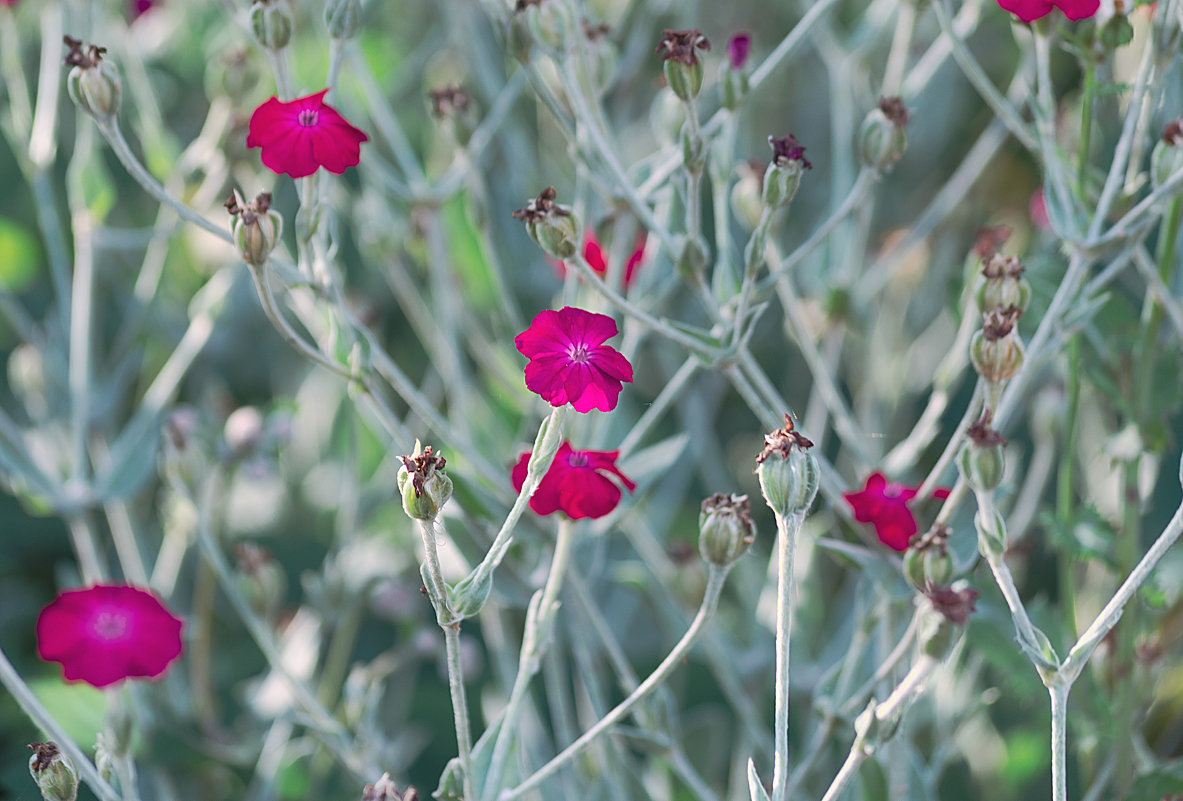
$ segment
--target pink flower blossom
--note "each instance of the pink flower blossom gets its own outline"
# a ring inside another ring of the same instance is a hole
[[[579,413],[586,413],[594,408],[603,411],[611,411],[616,407],[622,384],[633,380],[632,366],[624,356],[603,342],[619,333],[615,322],[611,317],[572,307],[565,307],[558,311],[546,310],[536,316],[528,329],[514,338],[517,349],[530,360],[524,370],[527,387],[556,408],[570,402]]]
[[[750,53],[751,37],[746,33],[740,33],[733,36],[729,41],[727,47],[728,57],[732,69],[739,70],[745,66]]]
[[[45,660],[61,662],[66,680],[80,680],[97,687],[105,687],[131,677],[156,678],[181,654],[181,622],[149,591],[126,585],[96,585],[86,589],[63,592],[41,612],[36,625],[39,655]]]
[[[1058,8],[1070,20],[1079,20],[1091,17],[1097,13],[1101,0],[997,0],[998,4],[1002,9],[1015,15],[1023,22],[1030,23],[1047,15],[1054,8]]]
[[[583,257],[596,274],[602,279],[607,279],[608,265],[605,251],[595,235],[590,228],[585,231],[583,250]],[[622,285],[627,290],[632,284],[637,269],[643,260],[646,239],[643,233],[636,238],[633,252],[629,256],[625,264],[622,279]],[[561,279],[566,276],[566,264],[560,260],[549,260]]]
[[[571,519],[599,518],[613,511],[623,495],[620,488],[608,475],[614,476],[631,492],[635,490],[635,484],[619,470],[616,463],[620,451],[580,451],[572,449],[568,442],[563,442],[552,463],[530,500],[530,508],[539,515],[548,515],[560,510]],[[522,454],[511,472],[515,490],[520,491],[526,480],[530,451]]]
[[[901,552],[906,551],[910,540],[918,531],[917,523],[908,504],[915,497],[918,487],[909,487],[893,482],[888,482],[882,473],[874,472],[867,479],[863,490],[844,494],[844,499],[851,505],[856,521],[873,524],[880,542],[894,550]],[[933,494],[934,499],[948,498],[948,488],[937,488]]]
[[[273,96],[254,111],[250,120],[247,141],[248,148],[260,147],[263,164],[276,173],[298,178],[312,175],[321,167],[338,175],[360,162],[360,144],[369,140],[367,135],[346,121],[334,108],[322,102],[327,90],[285,103]]]

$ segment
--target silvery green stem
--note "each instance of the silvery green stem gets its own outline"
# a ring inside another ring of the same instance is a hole
[[[1075,208],[1074,200],[1055,136],[1055,125],[1056,107],[1050,69],[1050,39],[1040,26],[1035,26],[1034,47],[1036,55],[1037,97],[1038,102],[1035,117],[1036,126],[1044,168],[1047,175],[1048,190],[1054,197],[1048,199],[1048,204],[1057,203],[1062,207]],[[1063,238],[1076,238],[1078,234],[1075,224],[1075,214],[1069,221],[1073,226],[1067,231],[1056,231]],[[1052,217],[1052,226],[1058,222]]]
[[[516,787],[502,792],[498,797],[499,801],[508,801],[522,796],[538,787],[586,749],[627,715],[635,705],[648,696],[673,673],[702,633],[707,623],[714,614],[729,568],[711,565],[703,599],[697,614],[684,635],[653,672],[625,699],[574,742]]]
[[[63,18],[65,11],[60,4],[46,3],[41,18],[40,36],[42,44],[37,93],[28,145],[28,157],[37,170],[44,171],[51,165],[57,150],[57,122],[63,64],[59,44],[62,40]]]
[[[250,274],[260,299],[262,309],[278,333],[300,354],[315,364],[341,377],[351,380],[355,378],[347,367],[331,360],[303,339],[289,323],[276,302],[270,283],[267,266],[259,267],[248,265]]]
[[[1067,801],[1066,776],[1066,747],[1067,701],[1071,687],[1071,683],[1054,683],[1048,687],[1050,696],[1051,716],[1051,741],[1052,801]]]
[[[774,763],[771,801],[785,801],[788,776],[788,726],[790,677],[789,672],[792,604],[794,541],[806,514],[802,511],[786,516],[775,514],[778,536],[777,558],[778,562],[777,575],[778,579],[777,590],[774,696]]]
[[[897,96],[900,92],[907,63],[910,47],[915,29],[916,7],[910,3],[902,3],[897,5],[897,17],[891,45],[885,67],[880,94],[884,96]]]
[[[691,379],[701,366],[701,362],[691,355],[664,384],[661,391],[655,399],[647,405],[645,412],[638,419],[618,447],[620,458],[624,459],[629,455],[675,400],[679,399],[687,382]]]
[[[839,771],[824,795],[821,801],[836,801],[853,779],[862,763],[867,757],[857,739],[855,743],[851,748]]]

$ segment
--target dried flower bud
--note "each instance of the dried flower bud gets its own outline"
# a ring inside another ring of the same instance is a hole
[[[417,439],[412,455],[402,457],[403,467],[398,471],[397,482],[405,513],[412,519],[433,520],[452,495],[452,480],[443,472],[445,465],[445,458],[434,454],[431,445],[423,448]]]
[[[975,611],[975,602],[979,593],[968,586],[956,590],[949,587],[935,586],[928,589],[925,593],[932,605],[933,609],[940,613],[948,622],[957,625],[963,625],[967,620],[969,615]]]
[[[1022,366],[1025,356],[1024,348],[1014,325],[1022,312],[1016,305],[1003,308],[997,308],[987,314],[984,320],[982,330],[976,332],[971,342],[971,359],[980,377],[993,384],[1000,385],[1011,379]]]
[[[903,560],[903,568],[906,579],[920,592],[927,592],[930,587],[946,587],[953,578],[955,567],[951,556],[948,551],[947,541],[950,531],[946,526],[938,524],[924,534],[913,537]]]
[[[325,6],[324,19],[327,30],[332,38],[340,40],[352,39],[356,34],[360,26],[361,10],[359,0],[328,0]]]
[[[975,492],[991,492],[1001,484],[1005,468],[1005,457],[1003,447],[1006,441],[1000,433],[990,427],[992,413],[988,408],[979,420],[969,427],[967,433],[968,441],[959,455],[958,463],[960,471]]]
[[[233,239],[242,260],[253,267],[262,267],[267,261],[272,251],[282,235],[283,225],[282,215],[271,209],[271,193],[260,193],[250,204],[245,204],[241,195],[236,189],[224,205],[233,218],[232,229]]]
[[[1171,176],[1183,169],[1183,119],[1176,119],[1166,125],[1162,135],[1152,151],[1150,172],[1153,186],[1157,188],[1166,183]]]
[[[769,137],[769,143],[774,152],[774,159],[769,165],[763,179],[763,198],[766,205],[773,208],[779,208],[789,204],[797,192],[804,170],[812,169],[812,165],[804,156],[804,148],[791,134],[780,138]]]
[[[564,54],[568,52],[576,31],[577,15],[569,0],[516,0],[515,13],[525,18],[526,26],[533,39],[555,54]]]
[[[262,46],[273,51],[279,51],[286,47],[290,41],[294,25],[293,15],[290,0],[253,0],[249,16],[250,26],[256,40]]]
[[[756,457],[757,466],[756,471],[765,501],[775,513],[783,517],[805,513],[812,503],[818,490],[820,474],[816,459],[809,451],[814,444],[796,431],[790,415],[785,413],[785,426],[764,436],[764,449]]]
[[[361,801],[418,801],[419,797],[417,792],[413,787],[409,787],[400,794],[388,773],[384,773],[377,782],[365,785]]]
[[[34,751],[29,761],[29,770],[45,801],[75,801],[79,783],[75,769],[70,761],[53,742],[31,743],[28,747]]]
[[[548,187],[523,208],[512,212],[513,217],[524,222],[531,237],[548,255],[558,259],[568,259],[575,255],[578,249],[580,231],[578,221],[569,208],[555,203],[556,191],[553,187]]]
[[[83,42],[64,35],[63,42],[70,49],[64,62],[72,68],[67,79],[67,89],[73,101],[81,108],[100,122],[106,124],[113,121],[119,108],[121,96],[121,82],[118,71],[110,62],[104,59],[106,48],[91,44],[83,48]]]
[[[1031,291],[1029,283],[1022,277],[1025,270],[1018,257],[994,253],[985,259],[975,290],[975,302],[982,315],[988,315],[992,310],[1014,307],[1022,311],[1026,309],[1030,299]]]
[[[699,550],[703,559],[712,564],[722,566],[731,565],[748,551],[756,536],[756,529],[750,515],[750,504],[747,495],[715,494],[703,501],[699,519]]]
[[[698,29],[680,30],[665,29],[655,52],[662,58],[664,74],[670,88],[681,100],[689,102],[695,99],[701,90],[703,79],[703,67],[697,56],[697,50],[710,51],[710,42]]]
[[[899,97],[881,98],[877,107],[867,114],[860,128],[858,138],[860,158],[865,166],[881,171],[887,170],[901,158],[907,147],[907,138],[906,127],[909,116],[908,110]]]

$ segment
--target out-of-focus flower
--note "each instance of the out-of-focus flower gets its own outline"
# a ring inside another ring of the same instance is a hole
[[[517,349],[530,360],[525,369],[526,387],[555,407],[570,403],[581,414],[592,410],[611,411],[616,407],[622,384],[633,380],[632,366],[624,356],[604,342],[618,333],[615,321],[610,317],[573,307],[565,307],[558,311],[546,310],[536,316],[528,329],[514,338]]]
[[[747,33],[740,33],[731,37],[727,46],[728,59],[733,70],[741,70],[745,66],[750,54],[751,38]]]
[[[997,0],[998,4],[1002,9],[1015,15],[1023,22],[1030,23],[1047,15],[1054,8],[1058,8],[1069,20],[1079,20],[1091,17],[1096,14],[1100,6],[1100,0]]]
[[[852,508],[856,521],[873,524],[879,540],[885,545],[900,553],[907,550],[909,542],[919,529],[909,503],[915,497],[918,488],[887,481],[883,473],[875,472],[868,476],[864,488],[858,492],[846,493],[843,497]],[[933,492],[933,498],[942,499],[948,497],[948,488],[939,488]]]
[[[159,5],[159,0],[131,0],[130,5],[130,11],[133,20]]]
[[[1043,231],[1047,231],[1051,230],[1051,222],[1047,207],[1045,195],[1043,189],[1039,187],[1031,196],[1028,205],[1028,213],[1031,221],[1038,230]]]
[[[62,663],[66,680],[80,680],[97,687],[103,687],[131,678],[156,678],[180,655],[182,621],[174,615],[149,591],[128,585],[96,585],[86,589],[63,592],[41,612],[36,625],[38,652],[43,659]]]
[[[589,228],[585,233],[583,248],[583,255],[588,264],[601,279],[607,279],[608,267],[607,256],[601,244],[593,232]],[[640,234],[635,242],[635,247],[625,263],[622,279],[622,284],[625,289],[631,287],[637,269],[644,258],[645,240],[644,234]],[[555,259],[552,263],[560,277],[565,277],[567,269],[565,263]]]
[[[262,163],[276,173],[298,178],[313,175],[321,166],[337,175],[360,163],[360,145],[368,140],[368,136],[345,120],[333,107],[323,102],[327,89],[286,103],[272,97],[257,108],[250,119],[247,148],[261,148]]]
[[[635,483],[622,473],[615,464],[620,451],[575,451],[568,442],[563,442],[552,463],[529,502],[530,508],[539,515],[548,515],[560,510],[571,519],[599,518],[614,510],[622,497],[620,486],[608,476],[613,476],[631,492],[635,490]],[[512,478],[515,489],[520,492],[525,482],[531,452],[522,453],[512,472]]]

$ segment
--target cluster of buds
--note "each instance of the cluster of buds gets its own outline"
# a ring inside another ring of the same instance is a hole
[[[444,458],[433,453],[432,446],[422,447],[417,440],[412,455],[401,457],[403,465],[397,473],[397,485],[400,492],[405,513],[411,518],[421,520],[433,520],[451,497],[453,487],[451,479],[443,472],[446,463]]]
[[[360,801],[419,801],[419,796],[415,788],[409,787],[400,793],[388,773],[383,773],[379,780],[372,784],[366,784]]]
[[[79,781],[75,769],[72,764],[60,751],[54,742],[30,743],[33,754],[29,761],[29,770],[45,801],[76,801]]]
[[[805,148],[791,134],[780,138],[769,137],[769,143],[773,150],[774,156],[764,175],[762,192],[765,205],[774,209],[786,206],[791,202],[799,187],[804,170],[812,169],[812,165],[804,155]]]
[[[286,47],[291,40],[294,24],[293,13],[290,0],[253,0],[249,16],[250,26],[256,40],[262,46],[273,51],[279,51]]]
[[[232,229],[233,240],[243,261],[255,268],[263,267],[282,234],[283,226],[282,216],[271,208],[271,194],[266,192],[258,194],[252,202],[246,203],[236,189],[224,205],[233,218]]]
[[[575,255],[578,249],[580,232],[578,221],[569,208],[555,203],[556,191],[553,186],[543,190],[536,199],[532,200],[523,208],[511,213],[514,218],[524,222],[531,238],[550,256],[557,259],[568,259]]]
[[[665,29],[655,52],[662,57],[664,74],[668,85],[677,97],[685,102],[691,102],[699,95],[703,81],[703,66],[698,57],[697,50],[710,51],[710,43],[706,36],[698,29],[680,30]]]
[[[102,123],[109,123],[113,121],[120,105],[121,83],[118,71],[112,64],[104,59],[106,48],[92,44],[84,47],[83,42],[66,35],[62,40],[69,50],[64,60],[65,64],[72,67],[67,79],[68,94],[78,106]]]
[[[714,494],[702,502],[699,520],[699,550],[703,559],[712,565],[721,566],[731,565],[748,551],[756,536],[756,529],[750,513],[750,502],[746,495]]]
[[[890,168],[901,158],[907,147],[907,137],[906,128],[909,118],[909,112],[900,97],[886,97],[880,99],[877,107],[867,114],[861,126],[858,137],[859,155],[864,165],[881,172]]]
[[[1176,119],[1167,124],[1159,140],[1152,151],[1150,172],[1153,186],[1157,189],[1168,181],[1171,176],[1183,169],[1183,119]]]
[[[746,97],[750,88],[747,66],[750,53],[751,37],[745,33],[739,33],[730,39],[727,46],[727,58],[723,63],[720,73],[720,82],[723,106],[730,110],[736,111]]]
[[[820,474],[816,458],[809,452],[813,443],[794,429],[794,422],[786,412],[784,427],[764,436],[764,449],[756,456],[757,467],[756,471],[764,498],[771,509],[781,517],[804,514],[812,504],[818,490]]]
[[[475,109],[471,96],[459,84],[450,84],[428,91],[432,114],[434,118],[442,123],[450,132],[454,140],[462,146],[467,144],[475,128]]]
[[[569,45],[576,29],[577,13],[570,0],[517,0],[515,7],[515,19],[524,20],[525,28],[531,39],[555,54],[564,54],[570,50]]]
[[[946,526],[938,523],[925,533],[914,536],[903,559],[903,568],[906,579],[919,591],[926,593],[935,588],[947,587],[953,579],[955,567],[948,549],[948,538],[951,530]]]
[[[1007,441],[998,431],[990,427],[992,412],[986,408],[981,418],[968,429],[967,434],[968,440],[959,457],[959,469],[974,492],[991,492],[1001,484],[1005,468],[1004,446]]]

